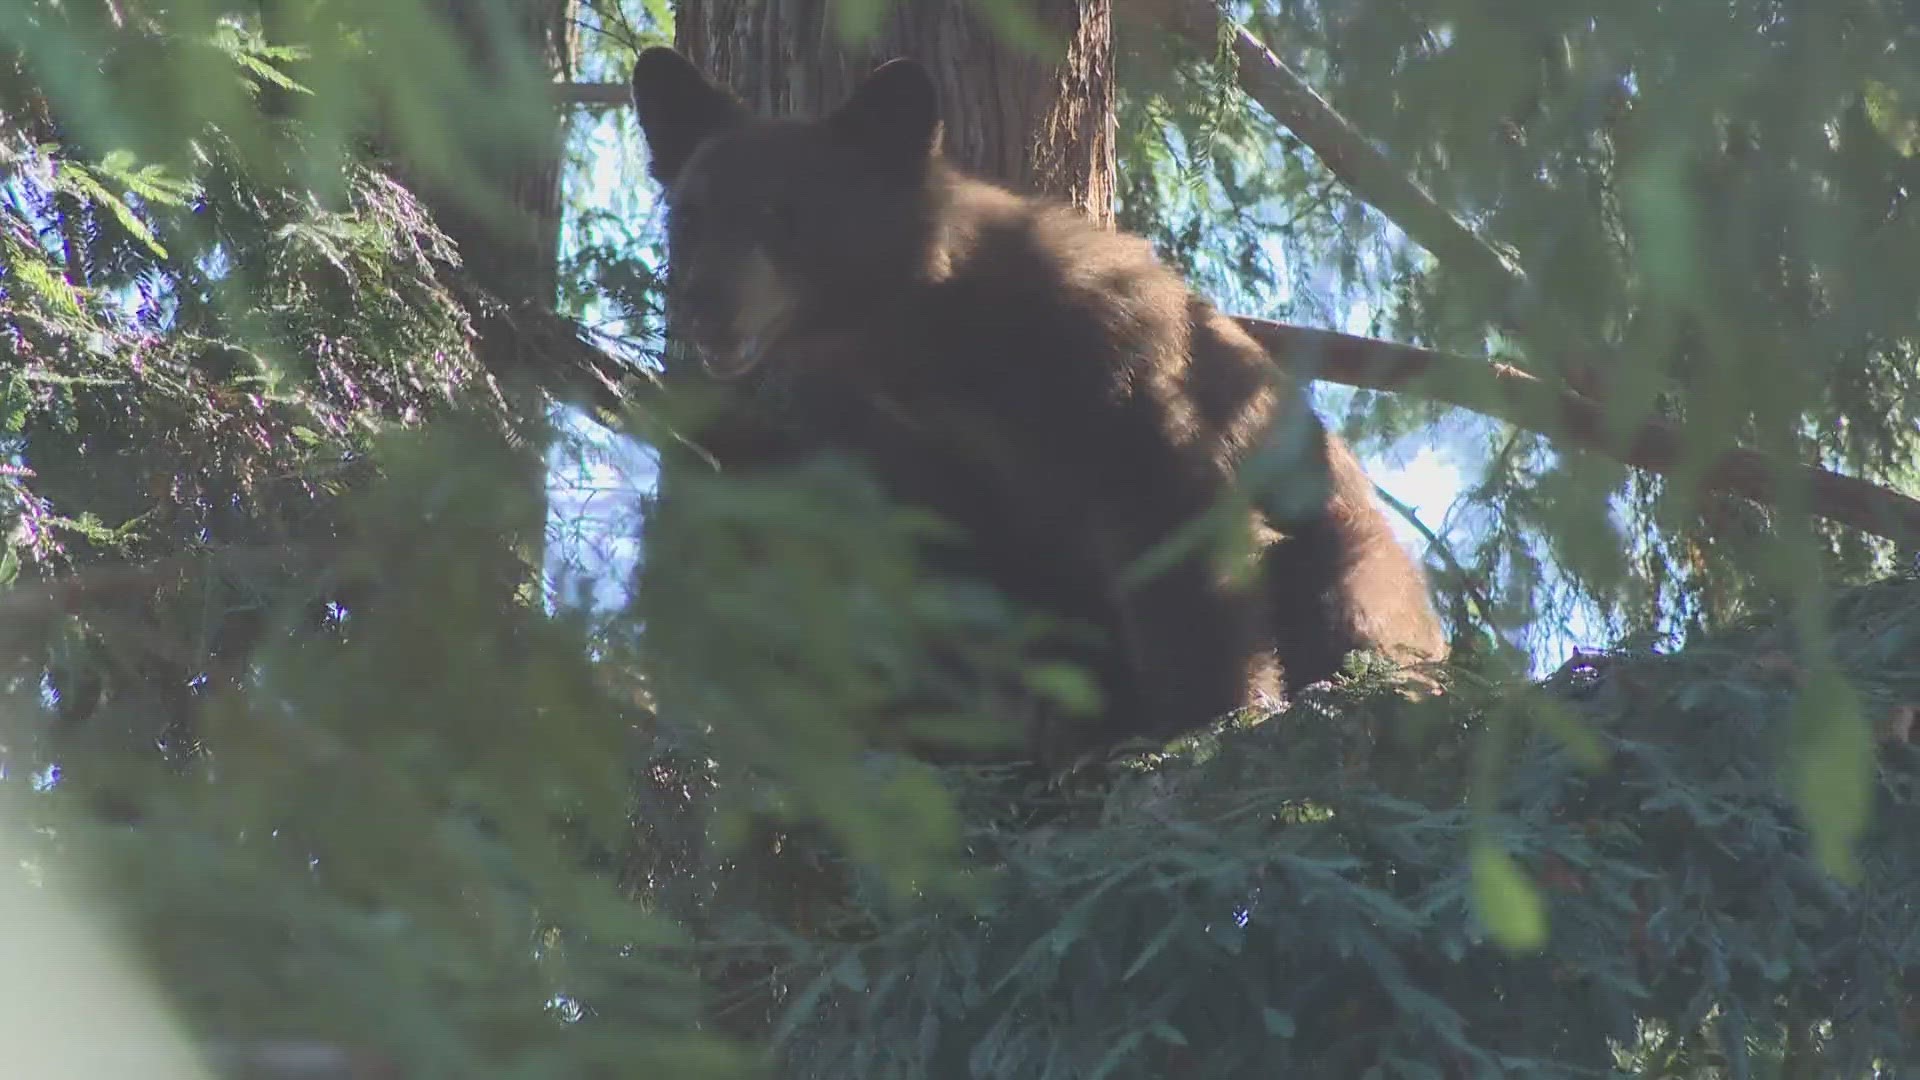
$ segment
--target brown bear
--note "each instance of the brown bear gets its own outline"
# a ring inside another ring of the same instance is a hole
[[[937,91],[926,69],[905,58],[884,64],[824,119],[758,119],[670,48],[642,52],[631,75],[634,101],[666,207],[672,335],[717,379],[748,389],[756,418],[715,429],[707,446],[723,468],[754,469],[827,448],[863,455],[894,498],[930,510],[954,525],[962,544],[934,555],[941,568],[979,574],[1011,600],[1102,631],[1100,642],[1055,641],[1051,655],[1081,662],[1095,677],[1105,704],[1096,721],[1035,723],[1029,749],[1045,761],[1138,738],[1166,739],[1336,672],[1346,652],[1362,646],[1438,660],[1446,649],[1420,567],[1400,546],[1356,458],[1310,411],[1302,388],[1236,325],[1161,264],[1145,240],[1100,228],[1072,208],[1051,206],[963,174],[941,156]],[[1154,570],[1129,571],[1201,517],[1235,531],[1258,569],[1230,574],[1212,546],[1192,544]],[[1243,479],[1255,464],[1283,474],[1256,499]]]

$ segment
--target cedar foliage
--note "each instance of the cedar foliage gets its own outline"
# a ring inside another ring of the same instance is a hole
[[[405,1075],[742,1075],[762,1048],[782,1075],[1401,1075],[1867,1076],[1912,1070],[1916,927],[1912,727],[1920,666],[1920,583],[1901,577],[1696,639],[1678,655],[1626,650],[1538,687],[1494,663],[1461,665],[1444,702],[1404,703],[1375,671],[1304,695],[1286,711],[1054,786],[1002,772],[941,771],[861,748],[887,685],[909,679],[934,645],[984,671],[1019,664],[1017,612],[919,579],[904,554],[922,523],[879,503],[857,472],[823,463],[782,485],[691,484],[680,524],[648,541],[676,572],[627,610],[527,605],[500,584],[531,446],[475,354],[477,295],[445,238],[373,146],[394,142],[447,175],[528,114],[526,86],[463,81],[426,5],[352,0],[298,3],[301,40],[266,41],[253,3],[25,0],[0,13],[0,732],[0,892],[16,922],[62,910],[83,933],[8,975],[15,1052],[52,1069],[140,1074],[149,1014],[77,957],[102,942],[225,1076],[265,1041],[311,1039]],[[1897,420],[1906,340],[1896,319],[1846,410]],[[626,430],[676,456],[672,432],[697,409],[637,384]],[[1908,169],[1897,84],[1870,98],[1882,174]],[[1141,181],[1131,207],[1199,253],[1205,229]],[[1296,10],[1299,27],[1353,73],[1394,49],[1343,37]],[[1244,151],[1269,134],[1214,101],[1182,113]],[[1225,154],[1216,175],[1236,198],[1275,194]],[[1892,471],[1909,445],[1899,433],[1860,453]],[[969,726],[995,703],[963,700],[943,721]],[[602,264],[643,305],[646,273]],[[1308,215],[1300,230],[1333,245],[1341,224]],[[1072,696],[1072,678],[1041,670],[1036,687]],[[1545,920],[1543,949],[1503,949]],[[1435,285],[1406,309],[1446,307]]]
[[[968,816],[968,848],[995,877],[981,907],[929,903],[907,914],[863,911],[858,936],[771,950],[770,983],[784,986],[786,1076],[1850,1076],[1906,1075],[1920,1046],[1920,911],[1912,904],[1911,831],[1920,821],[1920,754],[1909,740],[1920,683],[1920,578],[1905,576],[1843,595],[1830,617],[1847,684],[1892,737],[1872,784],[1873,823],[1860,842],[1863,881],[1844,886],[1823,868],[1779,775],[1796,761],[1793,708],[1805,677],[1786,633],[1765,623],[1738,628],[1673,656],[1623,650],[1590,656],[1534,688],[1456,686],[1450,702],[1405,703],[1376,678],[1311,692],[1275,717],[1196,738],[1096,795],[1063,798],[1043,827],[1015,827],[990,776],[955,783]],[[1470,852],[1489,835],[1542,890],[1551,943],[1539,951],[1501,949],[1478,916]],[[1586,733],[1570,741],[1522,721],[1549,713]],[[1501,749],[1498,778],[1475,772],[1487,741]],[[1492,779],[1498,796],[1483,803],[1475,789]]]

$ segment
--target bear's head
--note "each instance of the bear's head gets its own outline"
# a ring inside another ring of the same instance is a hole
[[[664,189],[676,336],[693,347],[711,374],[734,379],[753,371],[780,339],[808,331],[830,331],[927,275],[936,243],[934,206],[940,139],[937,93],[930,74],[914,60],[895,59],[874,70],[840,106],[823,118],[774,120],[753,117],[739,100],[715,85],[674,49],[655,47],[641,52],[632,75],[632,94],[650,155],[650,173]]]

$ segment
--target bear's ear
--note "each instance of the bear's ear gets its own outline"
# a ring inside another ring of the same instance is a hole
[[[747,112],[739,100],[713,84],[685,58],[672,48],[657,46],[641,51],[631,75],[632,96],[649,150],[649,172],[660,184],[671,184],[701,142],[714,133],[744,121]]]
[[[899,57],[876,68],[826,120],[827,127],[839,141],[897,164],[921,163],[938,148],[941,131],[937,90],[930,73],[918,61]]]

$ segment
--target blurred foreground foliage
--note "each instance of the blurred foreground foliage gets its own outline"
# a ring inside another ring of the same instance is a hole
[[[700,1002],[684,971],[660,955],[677,928],[625,899],[591,858],[625,842],[634,704],[596,678],[589,625],[526,607],[517,587],[531,569],[510,539],[539,495],[504,479],[539,474],[539,460],[476,348],[480,297],[457,252],[372,136],[454,174],[474,145],[416,146],[465,71],[450,33],[417,4],[280,4],[317,31],[298,45],[269,45],[255,4],[48,3],[0,11],[0,610],[5,867],[23,921],[34,903],[76,913],[74,946],[8,969],[10,1020],[63,1075],[207,1075],[143,1059],[156,1026],[230,1063],[236,1050],[280,1039],[368,1051],[408,1076],[586,1075],[592,1068],[710,1074],[730,1060],[692,1029]],[[116,953],[127,986],[96,977],[88,946]],[[580,1000],[631,1023],[577,1026]],[[503,105],[479,129],[511,132],[514,109]],[[99,1011],[90,1025],[55,1006]]]
[[[1283,715],[1058,788],[997,771],[937,770],[866,743],[892,723],[886,691],[924,683],[930,650],[957,679],[920,718],[936,729],[984,730],[1002,703],[966,692],[980,675],[1072,695],[1072,680],[1019,665],[1020,622],[987,598],[915,575],[908,554],[926,524],[882,504],[857,473],[823,461],[776,485],[710,477],[676,487],[645,556],[667,566],[628,608],[528,602],[522,543],[540,451],[483,363],[474,286],[442,229],[376,144],[448,187],[518,125],[553,121],[534,70],[469,71],[427,5],[360,0],[283,3],[272,43],[253,3],[30,0],[0,9],[0,837],[16,927],[38,927],[31,902],[69,914],[77,936],[7,970],[9,1039],[73,1075],[206,1075],[140,1058],[156,1025],[211,1053],[282,1039],[366,1053],[405,1076],[741,1075],[769,1038],[792,1075],[1265,1075],[1465,1076],[1494,1067],[1538,1075],[1869,1075],[1869,1062],[1910,1067],[1919,885],[1910,841],[1920,586],[1905,578],[1845,595],[1814,646],[1804,617],[1702,640],[1680,656],[1630,655],[1541,689],[1502,671],[1461,669],[1445,702],[1403,703],[1376,674],[1306,695]],[[1828,876],[1796,804],[1864,828],[1849,881]],[[693,404],[645,393],[631,431],[671,455]],[[1884,745],[1870,790],[1853,783],[1873,724]],[[91,947],[115,953],[123,984],[81,961]],[[1542,952],[1494,946],[1546,929]]]

